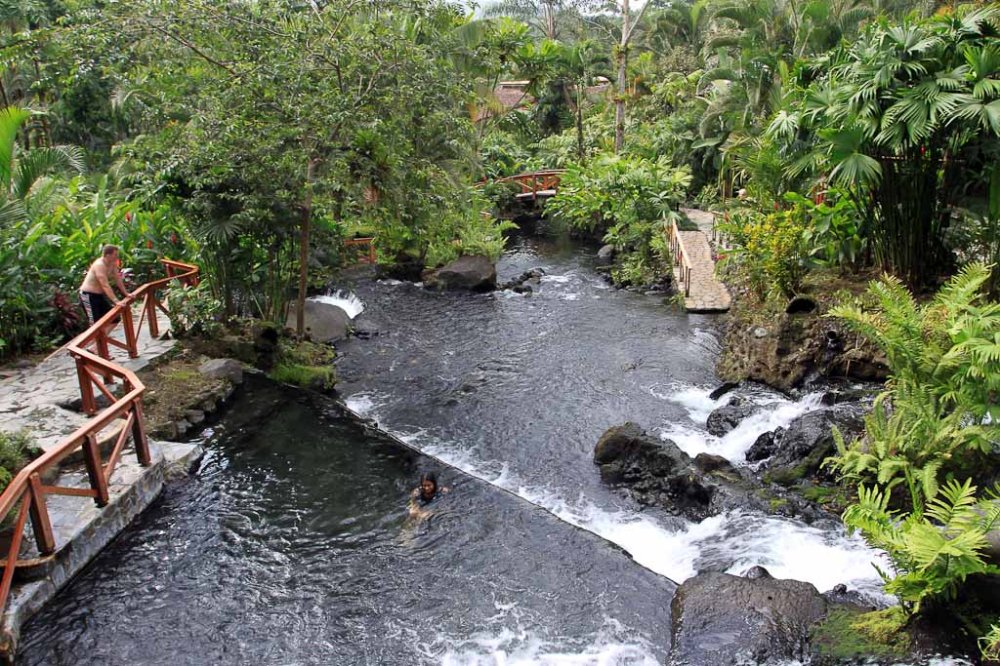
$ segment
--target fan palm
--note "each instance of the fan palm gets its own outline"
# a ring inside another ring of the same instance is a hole
[[[69,169],[82,172],[84,168],[84,158],[81,150],[74,146],[39,147],[27,150],[20,150],[17,141],[18,132],[31,116],[31,112],[17,107],[8,107],[0,111],[0,227],[9,227],[26,217],[26,205],[36,185],[44,175],[56,171]]]
[[[824,62],[825,75],[804,92],[803,110],[788,114],[782,122],[794,127],[801,123],[816,128],[817,150],[793,167],[793,171],[817,167],[852,193],[870,228],[877,264],[915,286],[934,280],[935,270],[946,261],[940,236],[953,198],[954,182],[965,148],[1000,138],[1000,49],[996,45],[1000,19],[1000,9],[985,6],[916,22],[893,25],[884,20],[872,25],[856,42],[831,54]]]

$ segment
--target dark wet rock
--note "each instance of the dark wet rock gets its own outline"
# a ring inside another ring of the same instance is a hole
[[[240,384],[243,380],[243,371],[242,364],[238,361],[234,359],[211,359],[201,364],[198,369],[199,373],[206,377],[214,379],[226,379],[235,384]]]
[[[736,428],[743,420],[759,410],[759,407],[748,400],[737,396],[728,403],[714,410],[707,419],[707,429],[710,434],[720,437]]]
[[[836,408],[811,412],[798,417],[789,423],[785,431],[776,438],[772,456],[761,465],[767,471],[765,476],[769,481],[785,486],[796,485],[800,480],[817,476],[824,460],[835,452],[835,444],[832,432],[834,427],[838,428],[846,441],[850,441],[863,431],[863,410],[857,405],[843,405]]]
[[[481,292],[494,290],[497,286],[496,279],[496,268],[494,264],[489,258],[482,256],[463,256],[437,270],[427,272],[424,276],[425,286],[432,288],[454,290],[467,290]]]
[[[542,277],[546,274],[543,268],[538,267],[527,270],[513,279],[503,283],[498,288],[502,290],[510,289],[518,293],[526,293],[532,291],[534,286],[538,286]]]
[[[377,323],[368,318],[363,315],[361,315],[352,322],[351,331],[354,336],[361,339],[370,339],[380,334],[380,328]]]
[[[606,244],[600,248],[597,254],[597,259],[603,262],[609,262],[613,260],[616,252],[614,245],[610,244]]]
[[[716,487],[692,463],[691,458],[670,441],[663,441],[644,432],[637,424],[630,422],[611,428],[604,433],[595,447],[594,462],[600,466],[602,480],[612,485],[626,486],[634,497],[643,504],[656,505],[698,521],[716,512],[711,507]]]
[[[722,456],[701,452],[694,459],[694,463],[700,471],[708,473],[722,471],[735,473],[733,466],[729,460]]]
[[[750,567],[743,575],[743,577],[752,580],[756,580],[764,578],[774,578],[765,567],[758,565]]]
[[[766,432],[761,434],[746,452],[745,457],[748,462],[758,462],[772,456],[784,432],[784,428],[778,428],[774,431]]]
[[[719,399],[726,394],[739,387],[739,382],[725,382],[710,393],[708,397],[714,401]]]
[[[818,305],[814,299],[806,296],[796,296],[790,300],[786,307],[785,312],[790,315],[807,314],[813,313],[818,309]]]
[[[760,322],[759,313],[748,308],[741,310],[737,308],[730,313],[723,340],[723,351],[717,366],[718,375],[728,381],[755,380],[784,391],[799,387],[811,376],[881,381],[887,378],[888,370],[884,356],[878,349],[852,335],[847,337],[837,323],[826,318],[818,311],[807,314],[778,313],[765,323]]]
[[[855,590],[851,590],[844,584],[838,584],[828,591],[823,593],[824,598],[832,604],[856,607],[861,610],[868,611],[877,609],[869,599],[859,592]]]
[[[351,320],[348,314],[341,308],[335,305],[316,301],[306,300],[304,306],[304,327],[306,335],[314,342],[325,343],[346,339],[350,328]],[[285,328],[295,330],[297,325],[297,304],[293,302],[290,306]]]
[[[748,663],[762,663],[807,658],[809,629],[827,614],[828,603],[811,584],[792,580],[779,580],[766,575],[749,578],[709,571],[690,578],[679,587],[672,601],[672,642],[671,663],[697,665],[722,665]]]
[[[826,391],[821,398],[821,403],[826,406],[831,406],[853,402],[869,402],[880,389],[872,387],[870,388],[837,388]]]

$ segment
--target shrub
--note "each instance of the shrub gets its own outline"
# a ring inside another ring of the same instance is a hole
[[[0,431],[0,493],[4,490],[17,472],[25,466],[35,454],[37,448],[34,439],[27,430],[23,430],[11,433]]]
[[[222,312],[222,303],[213,297],[207,281],[203,281],[196,287],[185,286],[176,280],[171,283],[166,299],[168,314],[174,334],[179,337],[192,336],[211,337],[221,328],[218,318]]]
[[[871,283],[863,302],[835,307],[829,315],[842,319],[849,328],[865,336],[885,353],[891,372],[890,381],[865,420],[866,436],[848,444],[834,431],[839,454],[828,461],[846,479],[860,482],[857,501],[842,514],[848,528],[861,530],[868,542],[888,553],[896,576],[881,572],[887,591],[897,596],[905,609],[916,614],[927,601],[952,598],[967,576],[978,573],[1000,573],[1000,569],[984,562],[982,552],[987,544],[985,535],[1000,523],[1000,486],[979,497],[973,478],[1000,438],[1000,407],[995,399],[1000,388],[1000,305],[983,299],[981,289],[989,277],[989,268],[974,263],[950,280],[930,302],[920,306],[897,278],[889,277]]]
[[[677,217],[676,209],[683,198],[691,177],[687,168],[673,168],[666,160],[652,161],[631,156],[606,155],[586,166],[575,165],[562,178],[557,194],[547,205],[547,212],[576,230],[602,234],[604,241],[615,246],[622,259],[612,275],[617,284],[649,284],[671,270],[668,244],[666,238],[668,224]]]
[[[808,271],[806,223],[802,216],[793,210],[763,214],[751,209],[742,209],[735,212],[730,220],[719,225],[722,231],[729,236],[732,246],[724,256],[723,266],[734,274],[757,299],[764,300],[770,293],[790,298],[800,289],[802,281]]]

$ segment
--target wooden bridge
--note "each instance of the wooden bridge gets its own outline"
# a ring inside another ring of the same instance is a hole
[[[512,182],[520,186],[521,192],[515,195],[515,198],[521,201],[530,201],[535,202],[541,199],[549,198],[555,195],[565,170],[545,170],[521,174],[497,179],[492,182]]]
[[[715,276],[715,261],[709,239],[714,236],[714,216],[710,213],[692,209],[681,209],[697,226],[698,230],[680,230],[674,221],[668,230],[670,245],[675,265],[674,270],[675,280],[684,296],[685,308],[690,312],[698,312],[707,313],[728,311],[731,303],[731,297],[726,286]]]

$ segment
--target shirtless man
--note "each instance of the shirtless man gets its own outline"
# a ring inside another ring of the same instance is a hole
[[[127,298],[133,296],[123,284],[122,279],[117,267],[119,256],[117,247],[113,245],[105,245],[102,252],[102,257],[92,263],[80,288],[80,300],[92,324],[99,320],[116,305],[120,302],[113,291],[108,278],[113,278],[120,292]]]

